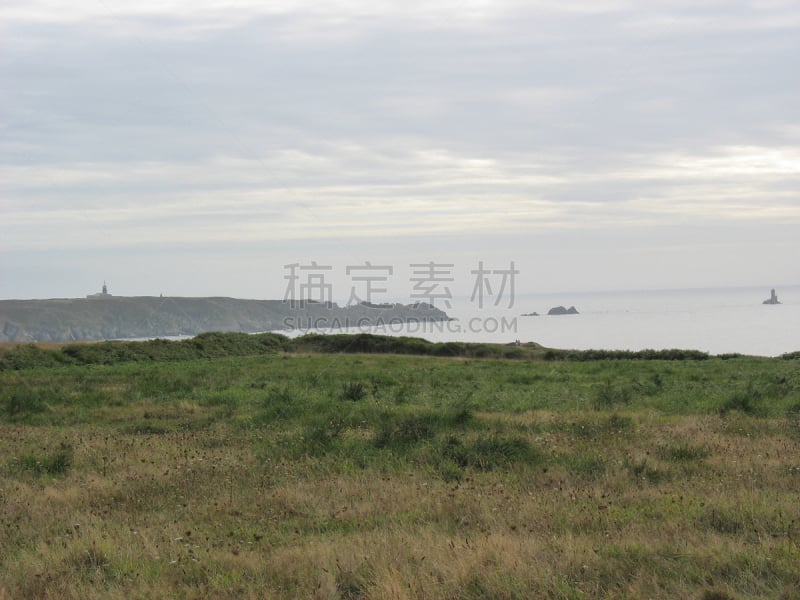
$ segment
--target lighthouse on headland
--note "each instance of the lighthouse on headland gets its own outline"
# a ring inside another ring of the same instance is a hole
[[[106,282],[104,280],[102,288],[102,291],[98,293],[92,294],[85,296],[88,298],[102,298],[111,297],[111,294],[108,293],[107,286]]]

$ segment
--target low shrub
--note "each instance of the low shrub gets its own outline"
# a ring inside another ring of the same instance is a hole
[[[73,450],[70,445],[62,442],[57,449],[53,452],[41,455],[39,454],[29,454],[23,455],[14,461],[15,470],[23,472],[29,472],[35,475],[64,475],[72,465],[73,459]]]
[[[660,458],[667,461],[678,462],[685,462],[701,460],[706,458],[710,455],[710,451],[704,447],[694,446],[687,443],[683,443],[677,445],[661,447],[658,452]]]
[[[750,382],[746,389],[735,392],[725,400],[718,410],[721,415],[725,415],[733,411],[737,411],[752,416],[764,416],[765,410],[761,402],[762,398],[761,392]]]
[[[381,448],[411,445],[435,437],[440,424],[434,414],[417,414],[402,416],[389,413],[383,413],[380,418],[373,442],[376,447]]]
[[[0,402],[0,409],[5,417],[12,421],[21,420],[31,415],[44,412],[48,410],[48,406],[44,400],[41,393],[36,390],[31,390],[26,388],[22,388],[9,392]]]
[[[580,362],[610,360],[658,360],[681,361],[691,360],[695,361],[710,359],[710,354],[701,351],[681,349],[672,349],[658,350],[648,349],[639,351],[619,350],[565,350],[549,349],[543,354],[543,358],[548,361],[554,361],[559,360]]]
[[[600,385],[595,387],[594,401],[596,408],[604,409],[621,404],[626,405],[630,403],[632,398],[632,392],[629,386],[615,385],[610,379]]]
[[[669,479],[671,475],[667,471],[651,466],[645,458],[639,461],[627,463],[627,468],[631,476],[636,480],[645,481],[651,484],[658,484]]]
[[[355,381],[351,381],[343,383],[340,395],[340,399],[343,400],[356,402],[365,399],[367,395],[367,387],[364,383]]]
[[[538,464],[541,460],[541,456],[526,439],[518,437],[503,437],[496,435],[465,441],[458,437],[452,435],[447,437],[442,446],[441,455],[462,468],[471,468],[483,471],[507,469],[516,464]]]
[[[130,342],[118,341],[72,344],[66,345],[58,350],[43,349],[33,345],[18,346],[5,353],[0,360],[0,370],[14,370],[74,364],[86,365],[95,364],[111,365],[125,362],[180,361],[231,356],[244,356],[269,354],[281,351],[288,345],[289,339],[282,335],[273,333],[258,334],[207,332],[190,339],[176,341],[160,339]]]
[[[7,370],[16,370],[43,367],[47,368],[60,366],[72,362],[68,356],[62,354],[61,351],[42,348],[32,344],[25,344],[16,346],[6,351],[0,358],[0,371]]]

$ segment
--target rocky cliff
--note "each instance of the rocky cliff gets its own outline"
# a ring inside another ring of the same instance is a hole
[[[362,327],[392,323],[450,320],[443,311],[424,303],[410,305],[394,304],[364,304],[340,307],[334,303],[287,303],[277,300],[248,300],[219,297],[198,298],[166,297],[134,297],[103,296],[78,299],[14,300],[0,301],[0,342],[14,342],[69,341],[190,336],[209,331],[259,332],[272,330],[311,329],[335,329],[345,327]]]

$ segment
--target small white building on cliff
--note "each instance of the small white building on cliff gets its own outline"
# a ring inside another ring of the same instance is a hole
[[[108,293],[106,282],[104,281],[102,288],[102,291],[98,293],[92,294],[85,296],[88,298],[104,298],[111,297],[111,294]]]

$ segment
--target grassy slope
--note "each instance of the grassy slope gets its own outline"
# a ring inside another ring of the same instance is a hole
[[[133,342],[117,341],[69,343],[0,343],[0,370],[59,366],[73,364],[114,364],[124,362],[184,361],[193,359],[264,355],[280,352],[305,353],[349,353],[442,356],[470,358],[502,358],[526,360],[569,361],[586,361],[636,359],[643,360],[705,360],[710,357],[707,353],[682,349],[629,351],[617,350],[567,350],[547,349],[534,342],[507,345],[479,343],[451,342],[434,343],[419,338],[364,334],[338,334],[332,335],[310,334],[292,339],[273,333],[258,334],[207,332],[192,338],[178,341],[159,339]],[[725,355],[729,358],[739,355]]]
[[[71,365],[0,372],[0,598],[7,597],[546,598],[755,598],[791,598],[800,587],[800,366],[796,360],[740,358],[730,360],[543,362],[380,355],[272,354],[167,362]]]

